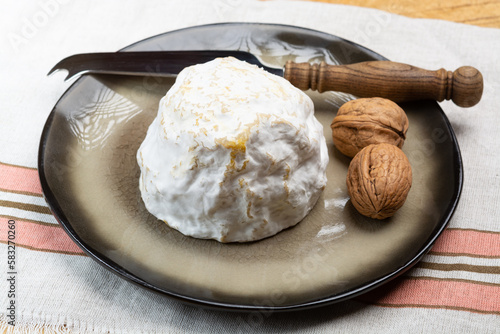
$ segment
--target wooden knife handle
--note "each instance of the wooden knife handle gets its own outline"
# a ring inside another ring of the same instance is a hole
[[[459,68],[453,72],[442,69],[431,71],[405,64],[388,61],[371,61],[345,65],[327,65],[324,61],[320,64],[298,63],[288,61],[285,66],[284,77],[297,87],[303,90],[312,89],[320,92],[329,91],[338,91],[352,94],[358,97],[382,97],[398,102],[427,99],[432,99],[438,101],[451,100],[460,107],[470,107],[476,105],[481,99],[483,88],[483,78],[480,72],[473,67],[465,66]]]

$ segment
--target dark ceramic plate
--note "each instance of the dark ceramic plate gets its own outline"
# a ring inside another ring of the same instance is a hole
[[[333,147],[329,125],[340,105],[354,97],[332,92],[321,94],[308,92],[315,104],[317,118],[323,123],[330,156],[327,187],[312,212],[296,226],[264,240],[245,244],[221,244],[215,241],[188,238],[152,217],[145,209],[138,190],[139,171],[135,155],[150,123],[157,113],[158,102],[172,84],[172,79],[141,77],[107,76],[82,76],[65,92],[52,111],[42,134],[39,155],[39,173],[46,200],[60,223],[75,242],[93,259],[118,275],[148,289],[195,304],[221,308],[247,310],[256,309],[293,310],[328,304],[351,298],[387,282],[412,266],[427,252],[448,222],[458,201],[462,183],[462,167],[459,149],[451,126],[437,103],[430,101],[402,104],[411,123],[404,149],[413,167],[413,186],[404,207],[392,218],[384,221],[375,221],[359,216],[348,199],[345,181],[349,160]],[[323,60],[334,65],[371,60],[384,60],[382,56],[353,43],[325,33],[291,26],[262,24],[230,23],[194,27],[155,36],[126,47],[123,51],[213,49],[241,50],[250,51],[270,65],[282,65],[288,60],[317,62]]]

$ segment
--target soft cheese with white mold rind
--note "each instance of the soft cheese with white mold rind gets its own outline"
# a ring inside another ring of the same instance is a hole
[[[314,206],[326,184],[326,169],[328,154],[322,126],[314,116],[313,102],[307,95],[282,78],[268,73],[256,66],[231,58],[219,58],[207,63],[188,67],[179,74],[175,83],[160,102],[158,114],[150,126],[145,139],[136,155],[141,171],[139,184],[142,198],[148,211],[185,235],[224,242],[247,242],[269,237],[301,221]]]

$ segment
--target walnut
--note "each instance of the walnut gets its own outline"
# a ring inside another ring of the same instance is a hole
[[[404,203],[406,199],[412,183],[412,170],[408,159],[401,149],[391,144],[382,143],[370,145],[364,148],[352,159],[348,169],[347,180],[347,186],[351,201],[357,211],[366,216],[378,219],[384,219],[393,215]]]
[[[408,119],[404,111],[395,103],[389,100],[382,98],[363,98],[352,100],[344,104],[339,108],[338,112],[331,125],[333,141],[338,150],[344,154],[352,158],[363,148],[371,144],[386,143],[393,144],[400,148],[403,146],[409,124]]]

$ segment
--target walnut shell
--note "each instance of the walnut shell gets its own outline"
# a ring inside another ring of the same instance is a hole
[[[351,201],[357,211],[366,216],[378,219],[384,219],[394,215],[397,210],[403,205],[406,199],[412,183],[412,170],[408,159],[402,150],[394,145],[382,143],[378,144],[370,145],[364,148],[352,159],[348,169],[347,180],[347,186]]]
[[[408,119],[404,111],[395,103],[389,100],[382,98],[363,98],[352,100],[344,104],[339,108],[338,112],[331,125],[333,141],[338,150],[349,157],[353,157],[363,148],[371,144],[386,143],[393,144],[400,148],[403,146],[409,124]]]

